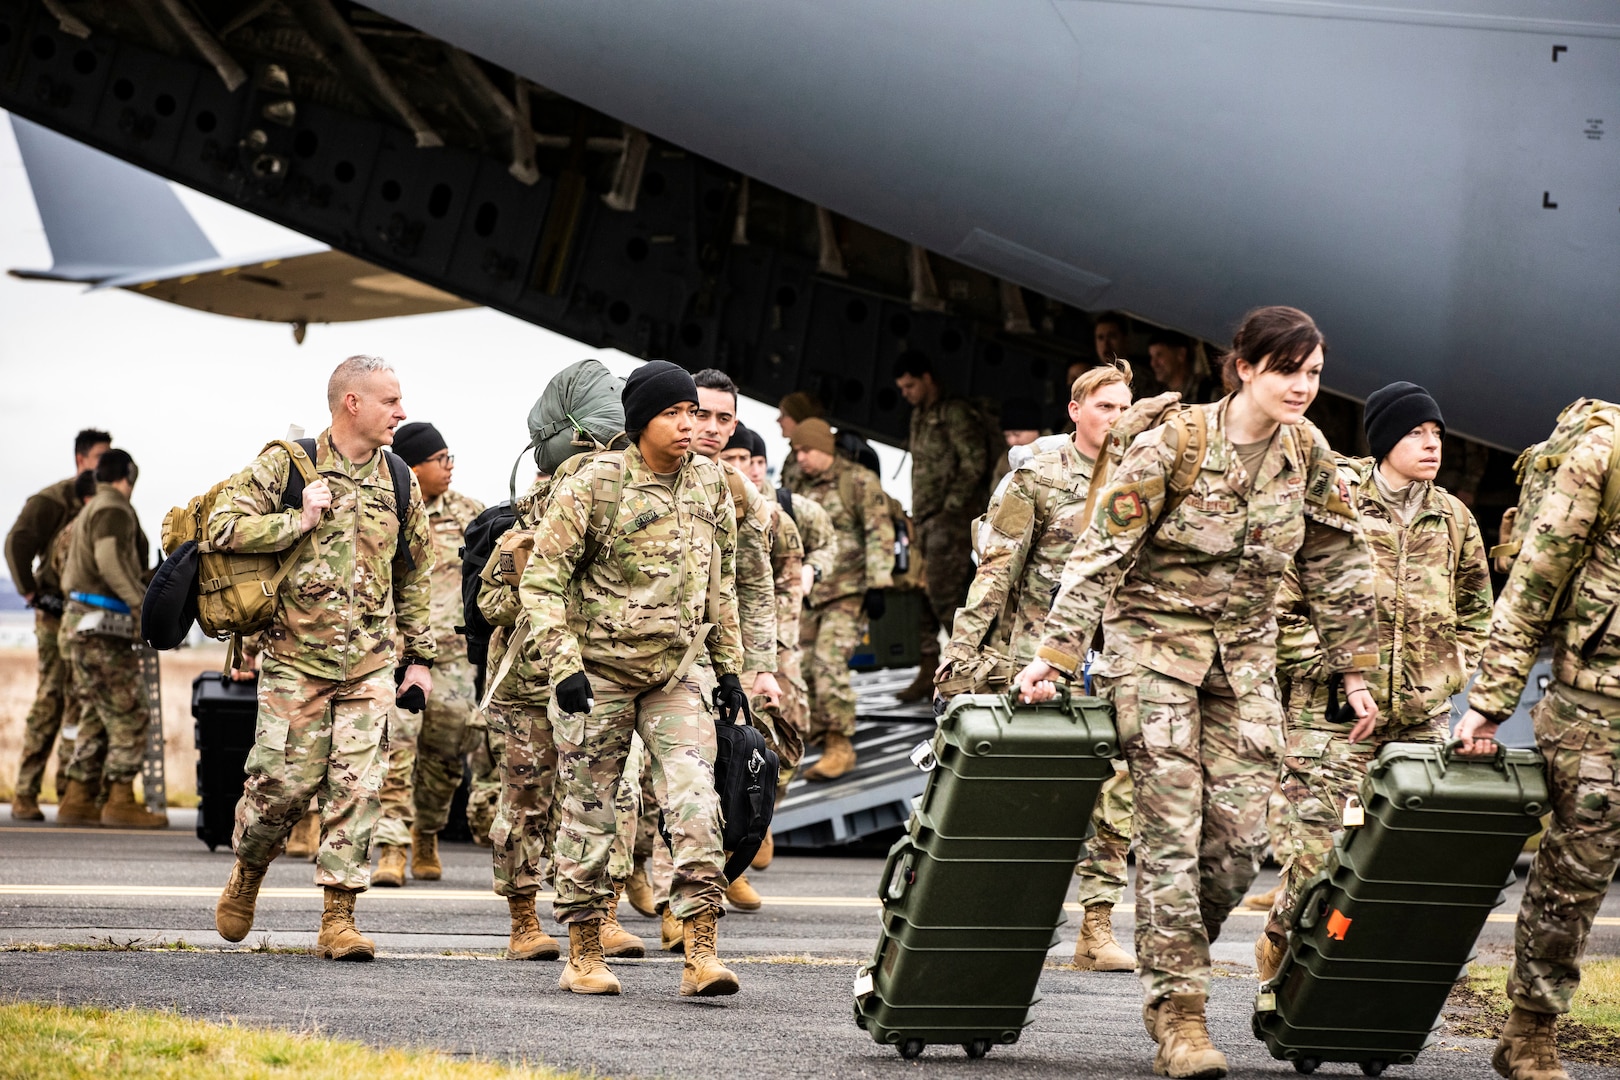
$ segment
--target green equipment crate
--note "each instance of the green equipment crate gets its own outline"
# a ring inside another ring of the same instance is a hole
[[[862,671],[919,666],[921,659],[921,626],[922,610],[927,601],[924,592],[914,589],[890,589],[885,592],[885,612],[881,619],[869,620],[867,632],[851,657],[850,668]]]
[[[1447,996],[1470,960],[1480,931],[1513,879],[1513,866],[1527,839],[1537,832],[1549,802],[1543,760],[1537,751],[1500,749],[1490,758],[1457,757],[1453,744],[1389,744],[1382,749],[1359,790],[1365,824],[1345,828],[1323,871],[1307,883],[1290,918],[1289,942],[1277,975],[1260,988],[1252,1027],[1274,1057],[1291,1061],[1299,1073],[1312,1073],[1323,1062],[1356,1062],[1367,1076],[1379,1076],[1388,1065],[1409,1064],[1431,1043]]]
[[[1111,776],[1118,745],[1110,704],[1098,698],[1074,697],[1029,707],[995,694],[954,697],[920,763],[930,774],[903,836],[891,849],[879,884],[884,927],[872,960],[861,968],[855,983],[855,1020],[879,1043],[896,1046],[903,1057],[914,1058],[930,1043],[960,1044],[971,1057],[982,1057],[992,1045],[1016,1042],[1028,1021],[1040,974],[1064,920],[1063,905],[1088,832],[1092,810],[1102,783]]]

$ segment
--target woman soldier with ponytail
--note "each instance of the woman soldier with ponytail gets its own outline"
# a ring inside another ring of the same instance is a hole
[[[1143,1020],[1158,1045],[1154,1072],[1169,1077],[1224,1077],[1227,1060],[1209,1041],[1204,1012],[1210,974],[1209,946],[1253,879],[1268,797],[1278,776],[1282,713],[1275,686],[1277,591],[1290,562],[1295,566],[1323,646],[1325,671],[1338,674],[1357,717],[1368,722],[1378,713],[1361,673],[1376,666],[1378,649],[1370,554],[1326,440],[1304,416],[1317,394],[1324,361],[1324,339],[1309,315],[1292,307],[1264,307],[1247,314],[1222,365],[1229,395],[1214,404],[1193,405],[1134,440],[1099,496],[1094,517],[1069,558],[1035,658],[1016,679],[1026,702],[1055,697],[1054,680],[1080,678],[1088,644],[1101,624],[1106,649],[1091,672],[1114,705],[1121,742],[1137,792],[1137,964],[1147,992]],[[1173,486],[1178,460],[1202,446],[1202,462],[1190,485]]]

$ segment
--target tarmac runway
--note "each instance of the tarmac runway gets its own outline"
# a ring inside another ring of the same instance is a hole
[[[313,946],[321,904],[309,864],[279,860],[270,870],[253,934],[237,947],[214,932],[212,908],[232,862],[227,851],[210,852],[192,833],[193,812],[176,810],[166,832],[134,833],[0,822],[0,996],[168,1008],[193,1016],[325,1033],[379,1045],[424,1045],[450,1053],[552,1064],[615,1077],[781,1076],[826,1078],[916,1075],[918,1067],[940,1077],[1150,1077],[1153,1045],[1140,1026],[1140,986],[1131,975],[1087,973],[1057,966],[1070,958],[1079,920],[1074,911],[1041,982],[1042,997],[1021,1040],[970,1062],[957,1047],[930,1047],[919,1062],[905,1062],[857,1028],[851,1019],[851,980],[878,938],[877,858],[781,855],[767,871],[749,875],[767,901],[760,913],[731,913],[720,923],[720,955],[737,970],[744,989],[732,999],[680,999],[680,958],[656,951],[658,925],[626,908],[623,922],[653,945],[648,960],[613,962],[625,990],[619,998],[582,998],[557,991],[558,963],[498,960],[508,929],[505,903],[491,892],[488,852],[466,845],[446,845],[444,881],[368,891],[358,902],[358,924],[379,943],[379,958],[371,964],[338,964],[283,950]],[[1273,1060],[1249,1031],[1254,985],[1250,952],[1260,918],[1238,912],[1214,949],[1217,968],[1210,1005],[1211,1033],[1239,1076],[1295,1076],[1291,1064]],[[1443,1031],[1414,1066],[1390,1068],[1388,1077],[1490,1077],[1489,1043]],[[1498,962],[1510,955],[1517,886],[1481,936],[1481,958]],[[1620,899],[1610,895],[1593,937],[1592,955],[1620,954]],[[1116,934],[1129,946],[1129,904],[1116,911]],[[1353,1065],[1324,1065],[1318,1075],[1361,1075]],[[103,946],[95,951],[19,949],[28,945]],[[1613,1075],[1609,1070],[1573,1065],[1575,1078]],[[182,941],[193,949],[153,948]]]

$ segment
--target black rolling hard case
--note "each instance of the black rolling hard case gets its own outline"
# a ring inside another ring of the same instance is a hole
[[[1512,879],[1515,861],[1549,806],[1543,759],[1537,751],[1500,749],[1492,758],[1455,757],[1456,744],[1394,744],[1384,746],[1359,791],[1361,826],[1354,825],[1357,807],[1346,811],[1346,827],[1323,872],[1307,883],[1293,912],[1287,950],[1277,975],[1260,988],[1252,1027],[1274,1057],[1291,1061],[1299,1073],[1312,1073],[1323,1062],[1355,1062],[1367,1076],[1379,1076],[1388,1065],[1409,1064],[1432,1042],[1445,1000],[1473,954],[1478,935]]]
[[[196,784],[200,800],[195,833],[212,851],[221,846],[230,847],[236,806],[241,797],[245,782],[245,763],[255,741],[258,706],[255,680],[233,681],[219,672],[203,672],[194,679],[191,708],[197,753]]]
[[[880,884],[883,929],[873,959],[859,970],[855,983],[855,1020],[879,1043],[896,1046],[903,1058],[915,1058],[929,1042],[959,1044],[975,1059],[996,1044],[1015,1043],[1026,1025],[1048,951],[1058,941],[1064,903],[1101,784],[1112,774],[1118,743],[1110,704],[1098,698],[1076,697],[1038,706],[1015,705],[1004,695],[960,695],[953,699],[934,736],[912,759],[931,772],[904,836],[891,848]]]

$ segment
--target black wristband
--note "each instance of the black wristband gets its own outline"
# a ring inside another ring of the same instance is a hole
[[[422,666],[431,670],[434,665],[434,661],[430,659],[425,659],[412,653],[406,653],[401,660],[401,667]]]

